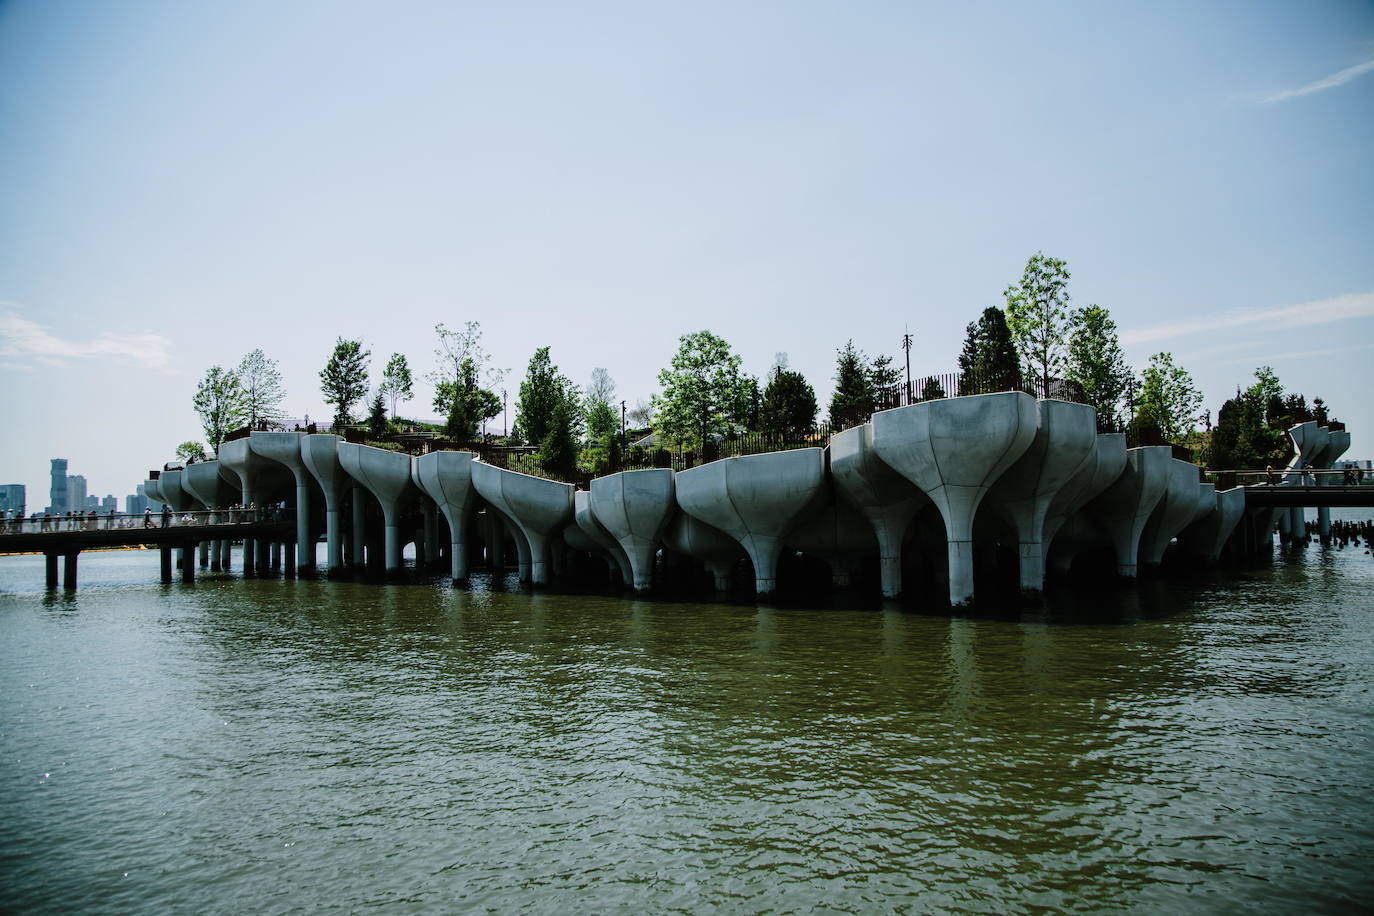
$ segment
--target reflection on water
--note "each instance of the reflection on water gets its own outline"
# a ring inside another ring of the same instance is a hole
[[[81,592],[43,595],[41,558],[0,559],[0,685],[6,704],[0,732],[0,875],[12,908],[23,910],[267,911],[388,905],[428,912],[480,907],[543,912],[634,910],[1005,912],[1009,909],[1334,911],[1364,905],[1374,836],[1371,814],[1374,561],[1354,552],[1308,550],[1266,568],[1118,591],[1063,590],[1041,605],[948,617],[887,606],[802,608],[623,600],[605,595],[528,594],[478,577],[472,588],[204,578],[192,587],[156,585],[156,553],[83,557]]]

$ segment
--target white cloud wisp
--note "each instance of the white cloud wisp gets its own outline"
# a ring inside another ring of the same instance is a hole
[[[1284,90],[1267,97],[1261,101],[1266,104],[1278,102],[1306,95],[1341,86],[1366,73],[1374,70],[1374,60],[1370,60],[1342,70],[1330,76],[1296,88]]]
[[[1233,309],[1203,318],[1192,319],[1123,331],[1120,336],[1121,342],[1128,345],[1145,344],[1158,340],[1244,326],[1262,325],[1269,329],[1301,327],[1330,323],[1374,316],[1374,291],[1340,296],[1293,305],[1254,309]]]
[[[66,365],[70,360],[97,357],[113,357],[125,359],[155,370],[168,371],[171,359],[171,340],[149,331],[139,334],[102,334],[88,341],[65,340],[56,336],[47,328],[12,311],[0,313],[0,363],[10,368],[29,368],[31,362],[52,366]]]

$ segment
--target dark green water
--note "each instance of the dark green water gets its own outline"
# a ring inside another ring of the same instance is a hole
[[[192,587],[158,585],[155,552],[83,556],[80,592],[44,596],[40,558],[0,558],[0,909],[24,912],[520,911],[525,912],[1346,912],[1369,905],[1374,854],[1374,556],[1313,548],[1266,568],[1103,595],[1058,595],[1044,612],[957,619],[898,610],[778,609],[447,588],[204,578]]]

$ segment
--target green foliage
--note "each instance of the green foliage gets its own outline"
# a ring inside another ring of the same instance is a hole
[[[1156,435],[1166,442],[1176,443],[1185,435],[1194,430],[1202,404],[1202,397],[1188,372],[1175,364],[1171,353],[1161,352],[1151,355],[1149,364],[1142,374],[1141,387],[1131,431],[1139,442],[1150,444]]]
[[[1065,377],[1080,388],[1084,401],[1097,411],[1100,428],[1113,429],[1117,427],[1119,407],[1132,375],[1119,343],[1116,325],[1107,309],[1093,304],[1070,313],[1067,363]]]
[[[682,336],[670,366],[659,373],[658,382],[664,389],[653,401],[656,414],[655,429],[666,441],[684,444],[695,442],[702,446],[713,437],[727,435],[749,412],[750,388],[740,372],[741,359],[724,340],[706,330]]]
[[[447,437],[457,442],[470,442],[476,438],[478,426],[484,421],[496,416],[501,412],[502,406],[500,399],[495,393],[478,385],[478,368],[469,360],[463,362],[459,368],[460,375],[457,382],[449,381],[440,382],[436,387],[434,407],[447,417],[443,432]]]
[[[937,379],[932,376],[926,380],[921,390],[919,397],[920,401],[928,401],[945,398],[947,395]]]
[[[987,307],[976,322],[971,322],[966,329],[966,338],[958,362],[960,371],[959,394],[966,395],[1019,389],[1021,376],[1018,355],[1007,324],[1005,313],[998,307]]]
[[[569,396],[556,400],[549,418],[547,428],[537,453],[539,461],[546,472],[562,477],[568,475],[575,469],[578,455],[577,441],[574,432],[574,413],[577,402]]]
[[[561,373],[550,357],[550,346],[537,348],[530,360],[525,378],[521,383],[517,405],[517,417],[513,433],[516,438],[532,445],[541,445],[554,429],[555,415],[561,405],[564,409],[561,422],[567,422],[567,433],[575,438],[581,427],[581,398],[577,387]]]
[[[212,366],[199,384],[193,398],[193,406],[200,417],[206,438],[212,450],[217,452],[227,433],[241,426],[247,418],[243,392],[235,370],[226,370],[219,366]]]
[[[383,393],[379,388],[372,401],[367,421],[368,434],[374,439],[381,439],[388,433],[389,429],[385,397]]]
[[[1051,379],[1062,374],[1064,365],[1064,336],[1068,296],[1067,283],[1070,277],[1066,262],[1038,252],[1028,260],[1021,280],[1004,291],[1006,302],[1006,321],[1013,340],[1030,377],[1036,382],[1041,392],[1049,393]]]
[[[366,395],[368,387],[368,366],[370,351],[363,348],[361,340],[348,340],[338,337],[332,354],[324,369],[320,373],[321,385],[325,403],[335,405],[335,425],[353,423],[352,406]]]
[[[1314,398],[1310,407],[1302,394],[1285,394],[1281,382],[1269,366],[1256,368],[1254,382],[1244,390],[1237,388],[1236,396],[1221,404],[1210,440],[1207,458],[1209,466],[1216,469],[1259,469],[1287,464],[1293,454],[1293,445],[1286,432],[1294,424],[1311,421],[1331,423],[1328,405],[1322,398]]]
[[[176,458],[187,464],[207,460],[207,455],[203,446],[198,441],[186,441],[177,446],[175,453]]]
[[[277,367],[277,361],[268,359],[261,349],[255,349],[245,356],[236,370],[244,397],[244,405],[249,425],[256,425],[259,421],[280,419],[283,415],[279,405],[285,397],[281,374]]]
[[[842,347],[837,349],[835,385],[828,411],[830,423],[836,430],[847,428],[865,422],[876,408],[880,394],[897,386],[901,378],[900,370],[893,366],[893,357],[880,355],[870,362],[862,351],[855,348],[851,339]]]
[[[391,416],[395,417],[398,401],[407,401],[413,397],[412,387],[413,379],[405,355],[393,352],[384,370],[379,392],[389,399]]]
[[[800,373],[779,367],[772,375],[762,397],[759,428],[768,433],[785,437],[801,435],[814,429],[818,407],[814,389]]]
[[[580,462],[583,468],[594,473],[617,466],[620,458],[622,447],[622,438],[620,434],[620,418],[612,402],[615,396],[615,384],[603,367],[593,370],[592,380],[587,387],[583,406],[585,415],[586,439]]]

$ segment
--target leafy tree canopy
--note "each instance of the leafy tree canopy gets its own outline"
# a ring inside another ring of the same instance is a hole
[[[284,416],[279,406],[284,399],[284,390],[281,374],[277,367],[277,360],[267,359],[262,349],[255,349],[246,355],[238,366],[237,371],[244,398],[244,405],[249,425],[255,425],[264,420],[276,420]]]
[[[1132,377],[1132,372],[1126,361],[1118,339],[1117,327],[1108,310],[1095,304],[1070,313],[1068,349],[1065,377],[1079,388],[1085,402],[1097,411],[1100,429],[1116,429],[1119,408]]]
[[[368,393],[368,363],[370,359],[370,351],[363,348],[362,340],[349,340],[338,337],[332,354],[325,367],[320,373],[322,391],[325,403],[335,405],[335,424],[341,425],[353,422],[352,407]]]
[[[1202,397],[1188,372],[1175,364],[1171,353],[1162,352],[1151,355],[1149,364],[1142,374],[1140,393],[1136,405],[1136,412],[1132,422],[1138,441],[1149,442],[1156,434],[1166,442],[1175,443],[1195,428],[1202,404]]]
[[[186,441],[177,446],[175,453],[176,458],[185,463],[190,463],[203,461],[207,460],[207,454],[202,444],[196,441]]]
[[[669,442],[705,444],[710,438],[730,433],[750,409],[750,388],[740,371],[741,359],[724,340],[707,330],[682,335],[670,366],[659,373],[658,380],[663,390],[653,401],[656,417],[656,430]]]
[[[763,431],[776,435],[787,437],[799,436],[814,429],[818,407],[814,390],[802,374],[779,366],[772,374],[762,397],[760,424]]]
[[[1050,393],[1051,380],[1062,375],[1065,360],[1064,347],[1066,309],[1069,298],[1066,285],[1070,277],[1066,262],[1038,252],[1028,260],[1020,281],[1004,290],[1007,324],[1028,376],[1033,379],[1042,395]]]
[[[242,389],[236,371],[213,365],[200,382],[193,397],[193,406],[200,417],[206,438],[212,450],[217,452],[225,437],[229,432],[242,426],[248,416]]]
[[[582,416],[581,395],[576,385],[566,378],[551,361],[550,347],[546,346],[537,349],[531,358],[526,376],[520,385],[514,434],[515,438],[533,445],[541,445],[554,427],[556,409],[561,405],[567,407],[559,419],[568,423],[568,434],[575,438],[581,428]]]
[[[389,399],[391,416],[395,418],[398,401],[407,401],[413,397],[413,378],[406,357],[399,353],[393,353],[385,367],[379,392]]]

